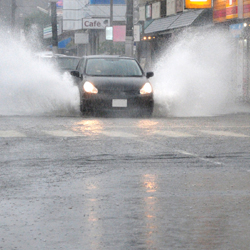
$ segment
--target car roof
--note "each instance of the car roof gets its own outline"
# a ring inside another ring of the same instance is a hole
[[[82,57],[72,56],[61,54],[56,54],[51,57],[58,58],[79,58],[79,59]]]
[[[113,57],[113,59],[118,58],[127,59],[131,59],[135,60],[135,58],[121,55],[87,55],[89,56],[84,56],[82,57],[87,59],[92,58],[108,58],[112,59]]]
[[[68,55],[62,54],[54,54],[51,52],[39,52],[41,53],[36,53],[36,56],[43,58],[76,58],[81,59],[81,57]]]

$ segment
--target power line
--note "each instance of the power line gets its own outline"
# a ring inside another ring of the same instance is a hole
[[[85,8],[90,4],[88,3],[83,6],[81,2],[79,1],[81,0],[77,0],[78,3],[84,8]],[[101,10],[105,15],[106,13],[105,12]],[[93,13],[91,14],[94,14],[93,11],[89,10]]]
[[[84,5],[83,4],[80,0],[77,0],[77,1],[80,5],[81,6],[84,8],[90,5],[88,4],[90,3],[88,3]],[[106,17],[107,13],[105,12],[99,7],[95,5],[95,7],[105,14]],[[117,14],[117,13],[113,13],[116,14],[112,16],[119,17],[124,17],[122,16]],[[92,10],[88,10],[94,15],[95,14]]]

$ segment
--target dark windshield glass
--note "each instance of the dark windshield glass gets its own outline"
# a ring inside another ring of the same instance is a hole
[[[87,75],[98,76],[127,76],[125,77],[134,76],[142,76],[142,72],[138,64],[135,60],[131,59],[117,58],[119,59],[101,58],[95,58],[91,59],[88,59],[87,62],[86,69],[86,73]]]

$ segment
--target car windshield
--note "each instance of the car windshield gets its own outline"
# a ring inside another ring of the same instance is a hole
[[[114,59],[106,58],[93,58],[87,60],[86,69],[86,73],[87,75],[96,76],[123,76],[127,77],[136,76],[142,76],[142,71],[138,64],[136,60],[123,58]]]
[[[58,64],[59,68],[64,69],[66,69],[75,70],[80,59],[76,58],[63,57],[59,57],[57,58],[56,59],[56,60]]]

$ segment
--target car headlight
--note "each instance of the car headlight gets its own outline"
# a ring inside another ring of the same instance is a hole
[[[145,95],[143,94],[148,94],[152,93],[153,90],[151,84],[148,82],[143,85],[143,86],[140,90],[140,94]]]
[[[92,82],[86,81],[83,86],[83,90],[88,93],[97,94],[98,93],[98,89],[91,83]]]

